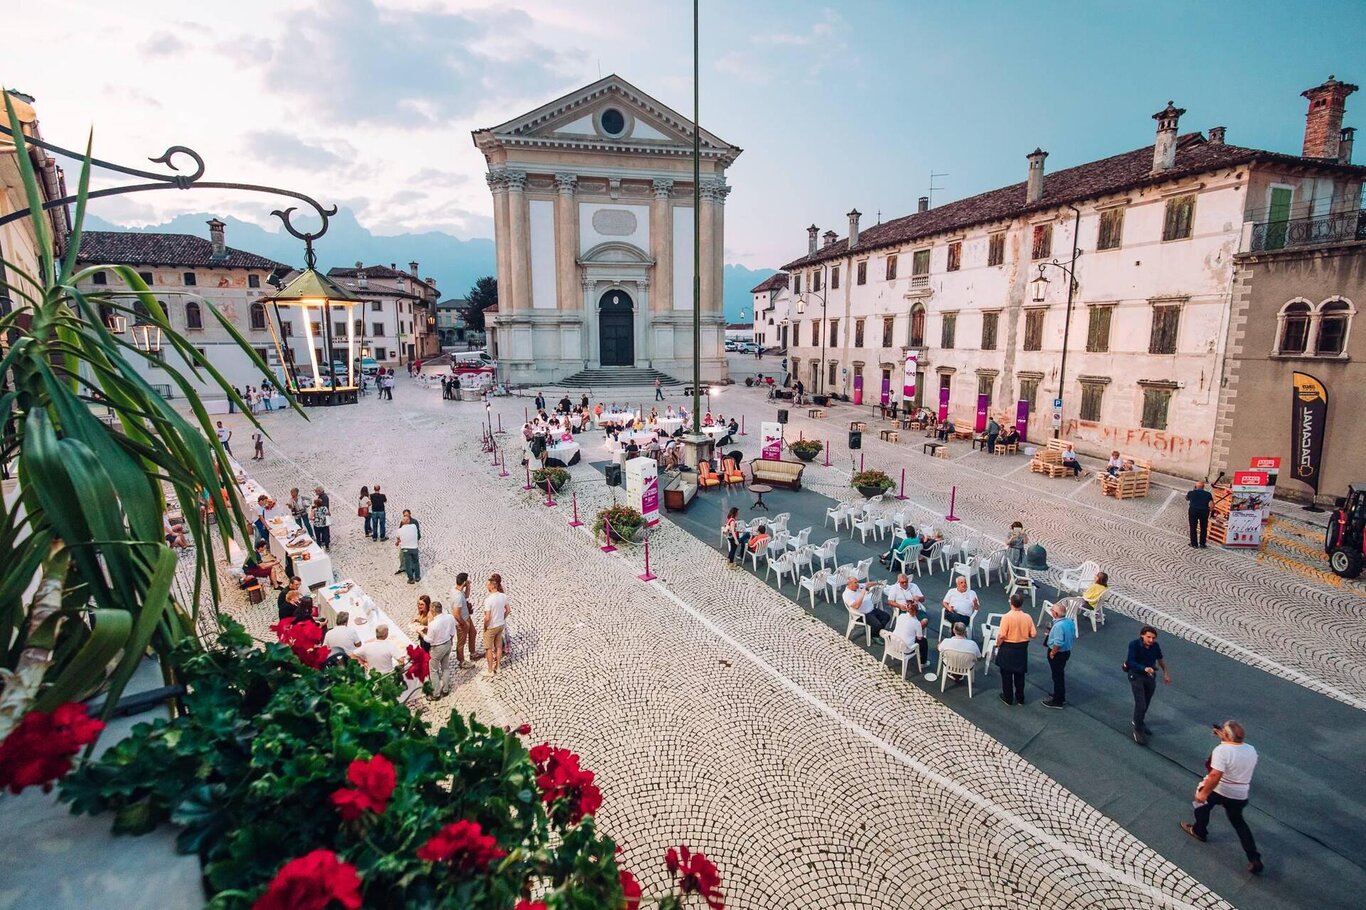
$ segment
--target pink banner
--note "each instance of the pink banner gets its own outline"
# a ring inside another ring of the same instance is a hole
[[[916,380],[918,368],[918,355],[915,351],[906,354],[903,370],[903,402],[909,405],[916,398]]]
[[[984,394],[979,394],[977,404],[974,432],[982,433],[985,429],[988,421],[989,396]]]
[[[940,389],[938,412],[937,419],[941,423],[947,419],[948,415],[949,405],[950,390],[947,386]]]
[[[863,403],[863,377],[861,372],[854,377],[853,390],[853,404],[860,405]]]
[[[642,516],[654,516],[653,520],[647,521],[647,524],[654,524],[658,522],[659,502],[659,491],[657,475],[646,476],[642,499]]]
[[[1017,404],[1017,409],[1015,425],[1021,443],[1027,441],[1028,431],[1029,401],[1025,400],[1020,400]]]
[[[775,422],[765,422],[760,425],[763,439],[761,454],[762,460],[782,460],[783,425]]]
[[[891,381],[889,377],[884,377],[881,382],[880,399],[880,404],[885,405],[890,403],[891,390]]]

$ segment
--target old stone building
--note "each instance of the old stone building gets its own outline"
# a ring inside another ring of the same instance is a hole
[[[787,348],[788,306],[790,298],[787,292],[789,276],[783,272],[777,272],[752,289],[754,320],[754,340],[766,348]]]
[[[20,306],[22,299],[18,291],[5,287],[11,282],[20,283],[20,277],[11,270],[35,277],[39,275],[39,243],[33,219],[20,218],[0,228],[0,313],[8,312],[11,306]],[[0,135],[0,217],[28,210],[16,145],[7,135]],[[37,146],[28,146],[29,158],[38,179],[39,189],[44,203],[67,196],[64,174],[55,157]],[[10,89],[8,94],[26,139],[41,139],[42,135],[32,97]],[[70,226],[70,213],[66,206],[57,206],[47,211],[47,222],[57,256],[64,253]],[[0,104],[0,123],[5,122],[3,108]],[[33,293],[31,287],[23,293]]]
[[[1154,115],[1158,128],[1152,145],[1048,174],[1042,149],[1028,155],[1027,180],[932,209],[923,199],[918,212],[861,230],[859,212],[850,212],[846,238],[808,228],[808,254],[787,264],[792,298],[790,349],[793,371],[810,389],[874,401],[900,398],[902,367],[912,357],[917,401],[934,408],[944,396],[948,414],[962,425],[985,421],[979,406],[1014,423],[1019,401],[1027,402],[1029,439],[1040,439],[1056,426],[1082,452],[1104,457],[1115,448],[1152,460],[1158,469],[1193,478],[1209,474],[1238,256],[1256,223],[1284,224],[1299,214],[1357,216],[1366,169],[1350,165],[1351,131],[1340,128],[1349,86],[1332,79],[1304,94],[1310,101],[1303,154],[1287,154],[1229,144],[1224,127],[1182,134],[1177,128],[1183,111],[1171,104]],[[1071,310],[1066,305],[1074,245],[1078,252]]]
[[[503,378],[516,384],[562,380],[580,371],[650,368],[683,377],[692,375],[694,242],[693,123],[613,74],[500,125],[473,132],[474,143],[486,157],[494,206],[499,302],[489,314],[490,342]],[[715,381],[725,376],[722,302],[725,172],[742,150],[701,130],[701,239],[700,300],[702,378]]]
[[[358,261],[354,267],[328,269],[328,277],[366,301],[362,317],[357,317],[356,336],[363,340],[364,356],[372,358],[384,367],[393,367],[439,354],[440,342],[437,327],[437,304],[439,296],[434,278],[419,278],[419,262],[410,262],[407,272],[397,269],[397,265],[366,265]]]

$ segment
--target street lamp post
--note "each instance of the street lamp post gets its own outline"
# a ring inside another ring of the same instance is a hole
[[[825,374],[827,369],[826,358],[827,331],[826,326],[826,313],[828,286],[825,280],[827,270],[823,267],[818,273],[822,278],[820,292],[812,290],[798,296],[796,304],[797,315],[803,315],[805,308],[805,300],[808,296],[813,297],[820,303],[821,309],[820,329],[821,351],[817,380],[820,390],[819,394],[824,395]]]
[[[1046,263],[1040,263],[1038,276],[1030,282],[1033,303],[1044,303],[1049,279],[1044,275],[1045,267],[1051,266],[1063,272],[1068,277],[1068,286],[1063,343],[1060,363],[1057,402],[1063,402],[1072,310],[1077,283],[1075,272],[1077,259],[1082,254],[1078,246],[1080,210],[1075,205],[1067,205],[1074,212],[1074,222],[1072,252],[1069,266],[1064,266],[1056,259]],[[1061,416],[1062,410],[1060,406],[1056,410],[1058,419],[1053,429],[1053,438],[1061,437]]]

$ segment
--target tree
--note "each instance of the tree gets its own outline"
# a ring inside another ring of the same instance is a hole
[[[498,302],[498,288],[497,279],[492,276],[486,276],[477,280],[467,295],[468,305],[465,311],[465,319],[467,328],[472,330],[481,331],[485,330],[484,311]]]

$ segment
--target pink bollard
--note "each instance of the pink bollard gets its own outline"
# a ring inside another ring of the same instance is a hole
[[[907,498],[904,493],[905,475],[905,469],[904,466],[901,470],[901,477],[899,493],[896,499],[899,501],[905,501]]]
[[[949,513],[945,516],[945,520],[952,522],[961,520],[954,514],[956,499],[956,485],[951,488],[951,499]]]
[[[552,483],[548,475],[546,478],[546,492],[547,496],[544,505],[547,507],[554,507],[557,505],[552,496]]]
[[[747,435],[745,431],[745,417],[743,414],[742,417],[740,435],[743,436]]]
[[[498,476],[502,479],[511,475],[507,470],[505,451],[500,450],[500,472]]]
[[[860,472],[864,471],[865,469],[864,465],[865,459],[864,453],[860,451],[860,457],[859,466]]]
[[[644,544],[644,558],[645,560],[644,573],[638,576],[641,581],[648,582],[655,580],[657,576],[653,574],[650,567],[649,546],[649,539],[647,538]]]
[[[571,495],[573,507],[573,520],[568,524],[572,528],[577,528],[582,526],[583,524],[579,519],[577,511],[577,507],[576,492],[571,491]]]
[[[529,491],[533,489],[531,481],[529,463],[526,467],[526,483],[522,490]]]
[[[616,548],[611,544],[611,535],[610,522],[604,517],[604,545],[599,548],[604,553],[616,552]]]
[[[829,457],[829,444],[828,439],[825,444],[825,458],[823,466],[830,467],[831,463]]]

